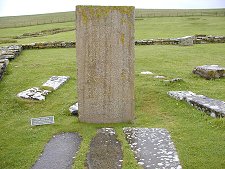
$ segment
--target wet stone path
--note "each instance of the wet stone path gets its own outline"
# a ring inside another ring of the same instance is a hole
[[[90,147],[90,150],[87,156],[87,160],[86,167],[89,169],[121,169],[122,167],[122,153],[121,144],[116,138],[115,130],[111,128],[103,128],[98,130],[96,136],[92,139]]]
[[[53,136],[53,137],[47,144],[42,154],[33,166],[32,169],[71,169],[77,152],[79,148],[81,141],[81,137],[76,133],[64,133]]]
[[[182,168],[179,161],[178,155],[175,148],[168,131],[166,129],[156,128],[124,128],[123,130],[126,136],[126,138],[129,144],[135,155],[136,161],[137,159],[139,166],[140,164],[143,168],[156,169],[180,169]]]

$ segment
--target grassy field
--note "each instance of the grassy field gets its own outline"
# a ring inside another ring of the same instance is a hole
[[[168,38],[173,38],[180,37],[188,35],[202,34],[213,35],[224,35],[225,23],[225,17],[208,17],[204,16],[200,17],[198,16],[192,17],[164,17],[146,18],[142,20],[136,20],[135,25],[135,39]],[[33,37],[22,39],[13,39],[14,36],[22,35],[24,33],[28,33],[39,32],[45,30],[49,30],[55,28],[74,28],[75,26],[74,22],[67,22],[63,23],[56,23],[40,25],[24,27],[14,28],[0,29],[0,41],[2,40],[4,43],[4,39],[16,40],[18,44],[25,44],[33,42],[56,41],[75,41],[75,31],[71,31],[47,36],[37,37]],[[2,43],[1,46],[8,45],[3,43]]]
[[[135,114],[136,118],[133,123],[111,124],[92,124],[80,123],[76,117],[70,115],[68,107],[76,101],[77,97],[76,86],[76,60],[75,49],[57,49],[29,50],[23,51],[21,55],[9,64],[6,74],[0,84],[0,168],[9,169],[21,169],[30,168],[34,163],[43,150],[45,145],[53,135],[62,132],[79,132],[83,139],[80,150],[75,161],[74,168],[79,169],[83,168],[90,141],[95,134],[97,128],[104,127],[114,127],[118,135],[118,139],[122,142],[124,158],[123,165],[123,169],[135,169],[139,168],[128,145],[122,132],[122,128],[130,126],[137,127],[160,127],[165,128],[169,131],[176,146],[182,165],[184,169],[223,169],[225,165],[225,119],[214,119],[195,109],[183,102],[172,99],[165,93],[171,90],[190,90],[194,92],[225,101],[225,96],[224,89],[225,79],[207,80],[198,77],[192,74],[192,70],[195,66],[207,64],[218,64],[225,67],[224,57],[225,51],[225,44],[210,44],[206,45],[195,45],[190,47],[170,46],[135,46]],[[176,37],[201,33],[202,34],[225,35],[225,26],[224,17],[207,17],[170,17],[150,18],[136,21],[136,39],[142,39]],[[45,101],[40,102],[18,99],[15,94],[31,87],[39,86],[48,79],[51,75],[64,75],[72,77],[64,86],[50,94]],[[8,37],[23,34],[21,33],[32,32],[61,27],[74,27],[74,22],[66,22],[16,28],[4,29],[0,29],[0,36]],[[19,39],[17,43],[28,43],[41,41],[68,40],[75,40],[75,35],[73,31],[43,37],[33,38]],[[44,116],[55,115],[55,124],[36,127],[30,127],[30,118]],[[168,79],[179,77],[183,78],[183,82],[166,85],[159,79],[155,79],[150,75],[140,75],[140,71],[151,71],[158,75],[165,75]]]
[[[75,19],[75,14],[74,10],[69,12],[65,12],[53,13],[34,15],[16,16],[4,17],[0,17],[0,28],[15,27],[19,27],[35,25],[40,25],[50,23],[56,23],[73,22]],[[221,16],[225,16],[225,9],[223,8],[221,9],[136,9],[135,12],[135,17],[138,18],[160,17],[175,16],[173,17],[181,16],[179,17],[194,16],[215,16],[213,17]]]

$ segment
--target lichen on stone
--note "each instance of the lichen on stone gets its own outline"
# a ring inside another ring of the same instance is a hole
[[[77,6],[77,12],[80,12],[82,17],[82,21],[85,23],[86,23],[90,20],[88,19],[98,19],[107,17],[113,11],[118,11],[122,14],[126,15],[130,17],[133,13],[134,11],[134,7],[130,6]]]

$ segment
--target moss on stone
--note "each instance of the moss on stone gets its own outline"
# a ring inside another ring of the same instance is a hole
[[[130,17],[133,13],[134,11],[134,7],[130,6],[77,6],[77,12],[81,12],[82,20],[85,23],[87,23],[89,19],[100,18],[104,18],[108,16],[109,14],[110,13],[115,10],[120,12],[121,14],[126,15]],[[90,16],[92,17],[89,17]]]
[[[124,44],[125,38],[125,34],[123,33],[122,32],[120,40],[122,44]]]

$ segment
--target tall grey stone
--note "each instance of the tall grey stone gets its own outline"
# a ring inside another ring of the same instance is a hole
[[[79,120],[83,122],[98,123],[112,123],[133,121],[134,117],[134,7],[117,7],[113,6],[109,7],[103,6],[76,6],[76,50],[78,74],[78,88],[79,116]]]

